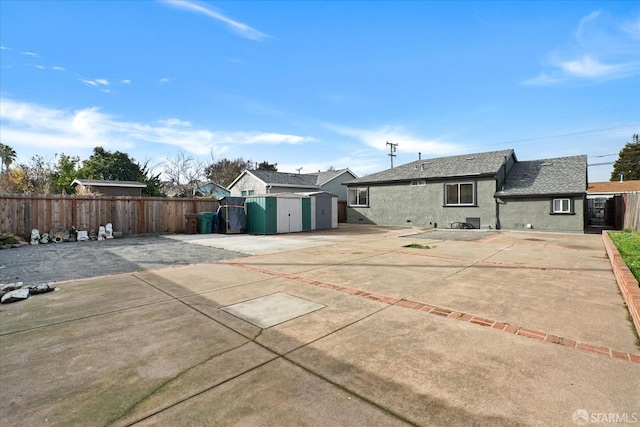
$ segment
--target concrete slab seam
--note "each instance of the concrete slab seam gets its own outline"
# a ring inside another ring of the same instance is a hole
[[[602,275],[570,271],[547,267],[534,266],[512,263],[493,261],[486,259],[479,261],[463,258],[439,255],[428,254],[402,250],[391,250],[385,252],[391,252],[400,254],[448,260],[455,261],[460,261],[478,264],[486,264],[511,268],[524,269],[528,270],[556,272],[576,276],[596,278],[602,278]]]
[[[640,355],[619,351],[605,347],[581,342],[568,338],[507,323],[484,318],[470,314],[406,299],[400,299],[378,294],[369,293],[358,289],[325,283],[291,274],[274,271],[245,264],[226,262],[231,265],[260,272],[314,286],[330,289],[350,295],[361,297],[404,308],[423,312],[441,317],[462,321],[520,336],[548,343],[557,344],[580,351],[620,360],[624,360],[640,364]]]
[[[399,419],[408,422],[402,415],[388,408],[369,399],[363,395],[338,384],[314,371],[291,359],[286,355],[307,345],[309,345],[338,331],[335,331],[297,348],[282,354],[280,354],[264,344],[260,343],[257,339],[261,334],[263,329],[253,338],[249,337],[245,334],[232,328],[179,298],[174,297],[174,299],[215,322],[225,328],[239,335],[262,348],[275,356],[275,357],[248,370],[232,377],[184,399],[170,406],[174,406],[188,399],[204,393],[208,391],[271,362],[279,358],[285,360],[323,380],[382,410]],[[281,277],[281,273],[274,272],[237,263],[229,263],[229,265],[251,269],[275,276]],[[164,293],[166,292],[152,284],[140,278],[137,278],[146,284],[159,290]],[[369,314],[365,318],[372,316],[389,307],[386,306]],[[353,322],[338,329],[341,330],[363,320],[362,318]],[[157,412],[158,413],[170,408],[164,408]],[[291,275],[294,280],[299,278]],[[148,419],[150,415],[142,419]],[[140,422],[141,420],[136,421],[136,423]]]

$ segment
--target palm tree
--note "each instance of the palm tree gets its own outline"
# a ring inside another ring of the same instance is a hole
[[[9,166],[16,160],[17,155],[14,149],[7,145],[0,143],[0,174],[6,169],[8,170]]]

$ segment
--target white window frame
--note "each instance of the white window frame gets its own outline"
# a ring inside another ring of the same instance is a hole
[[[350,207],[369,207],[369,187],[349,187],[348,190],[348,202]],[[364,191],[365,194],[364,201],[362,200],[361,195]],[[355,192],[355,198],[351,195]],[[352,201],[355,200],[355,203]]]
[[[454,206],[452,207],[461,206],[476,206],[476,181],[462,181],[458,182],[446,183],[444,185],[444,206]],[[460,203],[460,185],[471,185],[472,191],[472,199],[471,203]],[[457,203],[448,203],[448,198],[447,189],[452,186],[457,186]]]
[[[573,206],[571,198],[553,198],[552,201],[552,214],[573,214]]]
[[[248,190],[241,190],[241,197],[247,197],[252,195],[256,192],[252,189]]]

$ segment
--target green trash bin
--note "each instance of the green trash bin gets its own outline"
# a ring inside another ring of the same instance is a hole
[[[213,212],[202,212],[198,214],[198,230],[199,234],[208,234],[212,233],[213,225]]]

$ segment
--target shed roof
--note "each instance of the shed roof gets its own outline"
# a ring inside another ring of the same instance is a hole
[[[294,173],[286,173],[273,171],[259,170],[246,171],[253,175],[268,185],[300,187],[317,188],[317,178],[315,175],[311,175]]]
[[[499,197],[510,196],[552,195],[561,194],[576,194],[585,193],[587,188],[587,155],[574,156],[517,162],[512,168],[507,177],[502,189],[495,194]]]
[[[139,188],[145,188],[148,186],[146,184],[138,181],[129,181],[107,180],[76,179],[74,179],[71,184],[71,186],[75,186],[80,184],[85,186],[104,187],[116,187]]]
[[[513,149],[496,151],[419,160],[360,178],[348,181],[344,184],[352,185],[401,181],[420,179],[432,179],[495,175],[508,157],[514,155]]]

